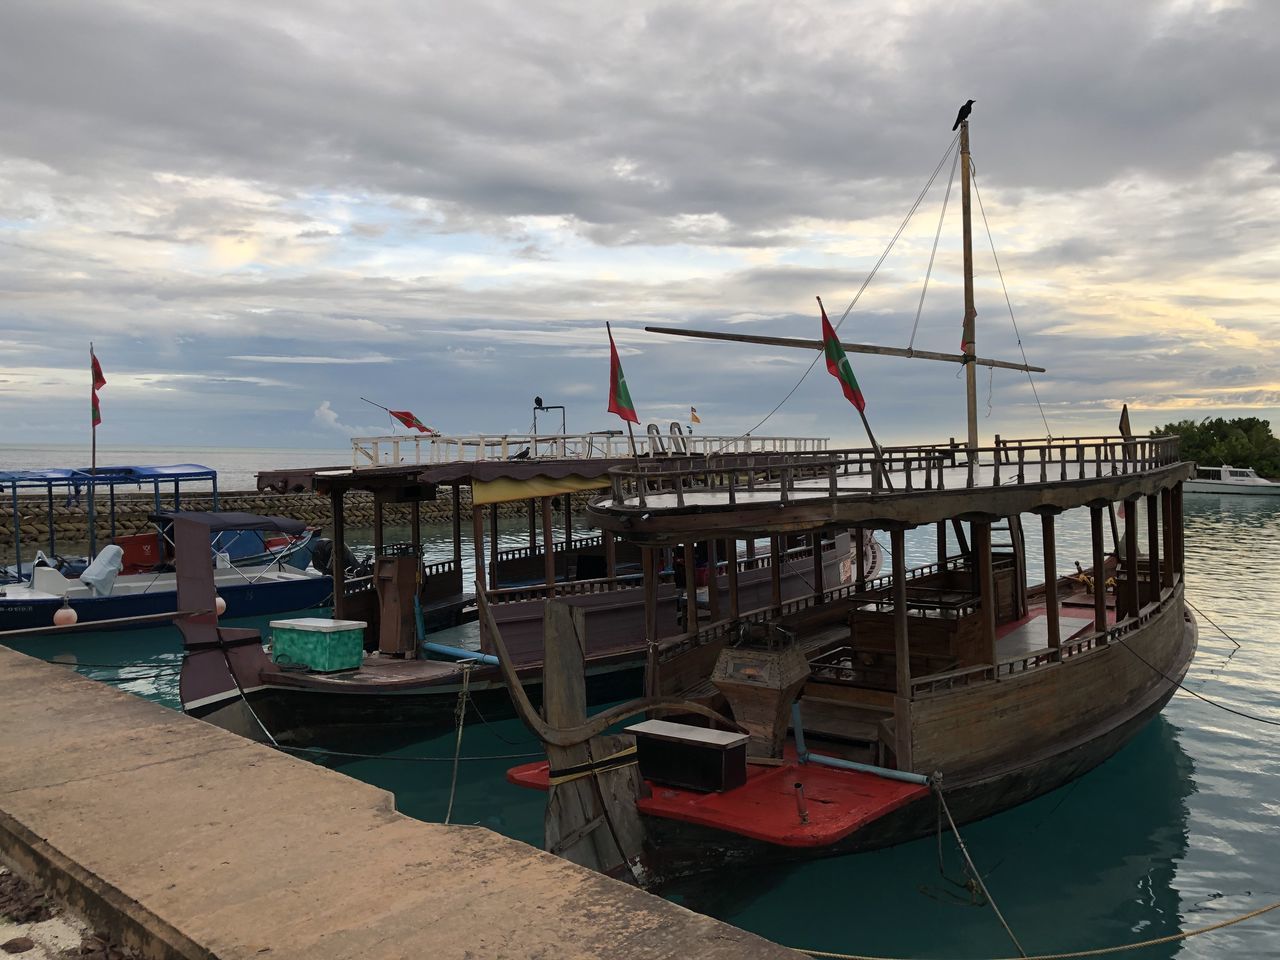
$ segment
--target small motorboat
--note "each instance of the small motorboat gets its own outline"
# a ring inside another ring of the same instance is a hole
[[[1223,465],[1216,467],[1197,466],[1195,477],[1185,483],[1185,493],[1195,493],[1274,496],[1280,495],[1280,484],[1258,476],[1254,469]]]

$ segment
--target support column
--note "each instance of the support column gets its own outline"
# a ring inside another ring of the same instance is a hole
[[[940,570],[945,570],[947,555],[947,543],[946,520],[936,522],[936,551],[937,563]]]
[[[752,559],[756,557],[756,546],[755,537],[753,536],[747,539],[745,547],[745,555],[748,559]]]
[[[488,581],[485,557],[483,506],[472,505],[472,518],[475,579],[478,587],[483,588]]]
[[[1180,481],[1173,489],[1172,507],[1173,517],[1173,552],[1175,573],[1181,581],[1185,576],[1185,550],[1183,500],[1183,485]]]
[[[499,505],[493,502],[490,506],[490,528],[489,532],[490,544],[490,577],[489,584],[491,589],[498,590],[498,564],[499,542]]]
[[[721,618],[720,601],[717,572],[718,564],[718,541],[710,538],[707,542],[707,583],[709,616],[712,623],[718,622]]]
[[[816,603],[821,603],[825,592],[824,579],[824,572],[822,531],[818,530],[811,533],[811,539],[813,550],[813,589]]]
[[[541,500],[543,534],[544,568],[546,585],[550,588],[554,588],[555,578],[555,564],[553,532],[552,501],[550,496],[543,496]]]
[[[770,539],[772,605],[775,611],[780,611],[782,602],[781,579],[781,565],[782,559],[781,538],[773,535]]]
[[[528,513],[528,543],[531,551],[536,551],[537,545],[537,503],[536,499],[530,498],[527,503]]]
[[[1050,512],[1041,513],[1046,611],[1046,618],[1048,633],[1048,646],[1055,651],[1053,658],[1057,661],[1061,640],[1060,612],[1057,583],[1058,577],[1056,559],[1056,517]]]
[[[373,544],[375,558],[383,556],[384,542],[384,524],[382,495],[380,491],[373,491]]]
[[[695,553],[694,544],[686,541],[683,545],[683,554],[685,573],[685,629],[687,633],[697,632],[698,627],[698,617],[697,610]]]
[[[987,521],[974,521],[971,526],[977,560],[983,637],[983,647],[986,658],[986,662],[993,665],[997,663],[996,648],[996,605],[995,586],[992,562],[991,535],[991,523]]]
[[[740,606],[738,588],[738,573],[737,538],[727,541],[729,547],[727,559],[727,569],[728,589],[730,608],[730,616],[736,620],[740,615]]]
[[[646,659],[645,694],[650,697],[658,695],[659,683],[657,661],[657,566],[653,547],[640,547],[643,579],[644,609],[644,632],[647,654]]]
[[[605,555],[606,572],[606,578],[611,580],[617,577],[616,541],[612,532],[604,531],[602,537]]]
[[[415,498],[410,504],[411,518],[411,541],[415,558],[417,558],[417,568],[420,577],[422,568],[421,529],[421,517],[420,502]]]
[[[565,494],[563,499],[564,509],[564,520],[566,544],[566,550],[572,543],[572,494]]]
[[[1164,585],[1171,588],[1174,582],[1173,532],[1171,490],[1167,488],[1160,491],[1161,514],[1163,541],[1163,579]]]
[[[864,546],[866,533],[863,528],[859,527],[854,530],[855,541],[855,592],[861,593],[866,590],[866,558],[864,554]]]
[[[333,587],[333,619],[344,619],[345,595],[345,526],[343,492],[339,489],[333,489],[330,494],[334,529],[331,568]]]
[[[455,568],[461,577],[462,548],[461,521],[460,484],[455,483],[452,488],[453,513],[452,520],[453,546],[453,556]],[[463,584],[463,592],[465,593],[467,587]]]
[[[1105,571],[1105,556],[1102,508],[1097,506],[1090,506],[1090,513],[1093,562],[1094,622],[1095,631],[1104,638],[1107,629]]]
[[[911,677],[909,656],[907,599],[904,531],[900,527],[890,530],[892,561],[894,609],[894,624],[897,696],[909,699]]]
[[[1128,575],[1126,579],[1126,603],[1128,616],[1136,617],[1140,611],[1139,592],[1137,511],[1137,501],[1126,501],[1126,514],[1124,540],[1125,560]]]
[[[1160,563],[1160,540],[1158,495],[1153,494],[1146,497],[1147,513],[1148,555],[1149,602],[1159,602],[1162,590]]]

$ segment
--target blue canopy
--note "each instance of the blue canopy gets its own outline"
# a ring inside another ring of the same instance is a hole
[[[111,485],[134,483],[139,484],[160,481],[189,480],[216,480],[216,470],[197,464],[175,464],[177,465],[101,466],[94,471],[89,468],[53,468],[0,472],[0,486],[30,487],[63,486]]]

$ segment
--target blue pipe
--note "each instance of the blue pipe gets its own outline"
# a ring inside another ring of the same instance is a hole
[[[479,652],[432,642],[425,642],[422,646],[426,651],[460,660],[472,660],[487,665],[497,666],[500,662],[496,656]]]
[[[824,755],[810,753],[805,746],[801,717],[800,703],[798,699],[792,705],[792,723],[795,733],[795,741],[797,753],[800,763],[813,763],[838,769],[843,769],[866,773],[890,779],[929,786],[931,780],[926,776],[914,773],[875,766]]]

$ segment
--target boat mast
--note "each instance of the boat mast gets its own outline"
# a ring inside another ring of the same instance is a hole
[[[964,291],[965,310],[963,323],[962,350],[964,356],[967,407],[969,460],[976,460],[978,445],[976,382],[976,365],[974,361],[976,355],[975,332],[976,311],[974,300],[970,189],[971,169],[969,146],[969,122],[967,118],[961,122],[960,138],[962,197]]]

